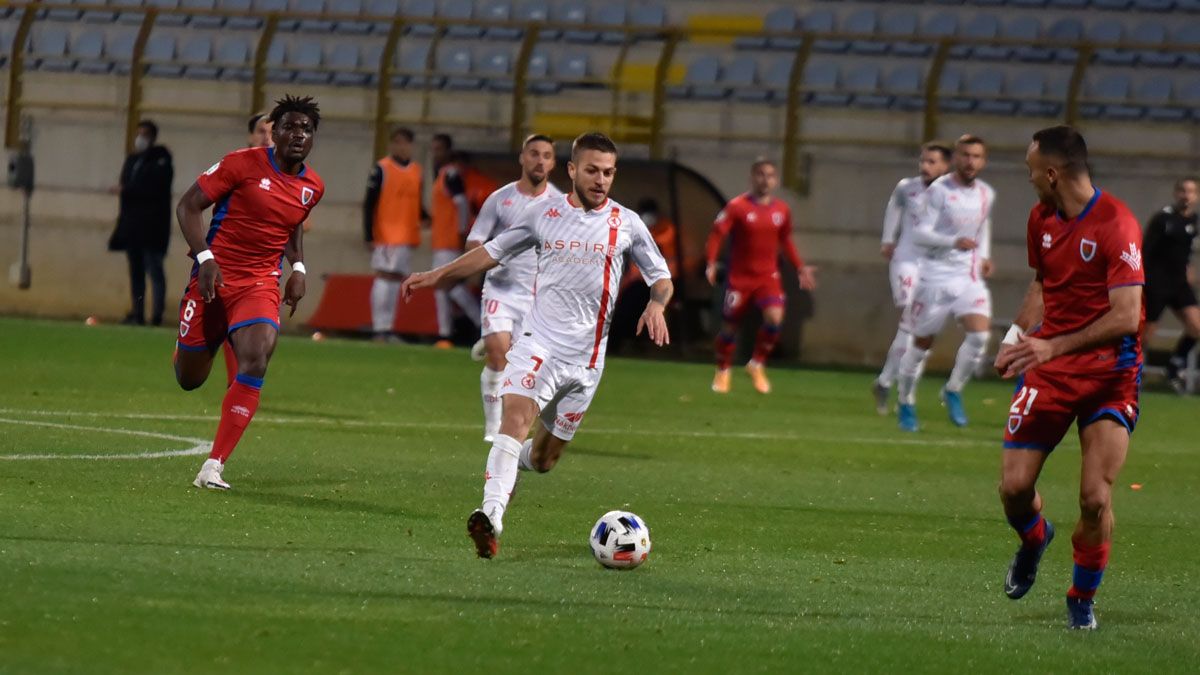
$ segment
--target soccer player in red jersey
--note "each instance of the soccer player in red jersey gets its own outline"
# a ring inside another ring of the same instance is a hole
[[[1074,572],[1067,598],[1069,626],[1075,629],[1096,629],[1092,603],[1109,557],[1113,528],[1112,487],[1124,462],[1139,412],[1142,356],[1139,334],[1144,318],[1142,299],[1143,274],[1140,224],[1123,202],[1091,185],[1085,140],[1072,127],[1058,126],[1035,132],[1026,160],[1039,202],[1030,213],[1027,229],[1028,260],[1036,272],[1017,317],[995,360],[996,370],[1005,378],[1018,377],[1006,428],[1000,493],[1006,516],[1022,542],[1012,562],[1004,585],[1007,596],[1017,600],[1033,586],[1041,556],[1055,535],[1053,525],[1041,515],[1043,503],[1035,484],[1045,461],[1074,421],[1082,447],[1080,518],[1072,536]]]
[[[281,301],[294,309],[305,294],[305,271],[303,263],[303,224],[324,193],[323,180],[304,162],[310,152],[321,114],[313,98],[284,96],[270,114],[274,148],[250,148],[232,152],[202,174],[181,198],[177,210],[180,227],[196,262],[180,307],[180,321],[174,365],[177,381],[184,390],[197,389],[208,377],[216,351],[227,338],[232,344],[239,372],[225,396],[212,450],[193,483],[199,488],[229,489],[230,485],[222,479],[223,467],[258,407],[261,386],[277,339],[281,299],[279,281],[285,249],[292,261],[292,270]],[[211,223],[205,236],[202,213],[215,204]]]
[[[707,263],[706,278],[714,287],[717,282],[717,258],[724,238],[729,235],[731,239],[724,305],[724,322],[716,340],[717,371],[712,384],[713,391],[726,394],[731,388],[730,366],[732,362],[738,325],[751,301],[761,309],[763,317],[752,358],[746,367],[758,392],[768,394],[771,387],[765,373],[765,362],[778,341],[784,314],[785,297],[778,267],[778,257],[781,249],[798,271],[801,289],[815,289],[815,269],[804,265],[791,239],[792,227],[790,210],[786,203],[771,195],[778,186],[777,166],[770,160],[758,159],[751,167],[751,191],[732,199],[718,215],[708,238],[706,250]]]

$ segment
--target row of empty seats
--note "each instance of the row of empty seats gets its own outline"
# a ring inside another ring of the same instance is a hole
[[[924,3],[939,5],[969,5],[991,7],[1009,7],[1027,9],[1038,9],[1043,8],[1067,10],[1095,9],[1111,11],[1166,12],[1176,10],[1200,12],[1200,0],[890,0],[887,4],[920,4]],[[841,0],[823,0],[827,2],[841,2]]]

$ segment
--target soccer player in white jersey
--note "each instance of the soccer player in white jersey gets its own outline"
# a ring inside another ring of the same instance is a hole
[[[500,431],[495,437],[487,460],[482,507],[468,517],[468,532],[480,557],[491,558],[497,553],[503,516],[520,470],[546,472],[553,468],[575,433],[600,382],[612,308],[627,256],[635,263],[651,290],[650,299],[637,325],[638,335],[644,328],[659,347],[670,342],[664,311],[674,291],[668,267],[650,233],[636,212],[607,198],[616,172],[617,146],[601,133],[585,133],[574,140],[568,171],[572,184],[570,193],[526,209],[515,223],[490,242],[437,269],[409,277],[403,285],[406,296],[414,289],[449,285],[471,275],[509,262],[517,255],[532,248],[538,252],[535,301],[509,354],[502,385],[503,411]],[[542,423],[531,440],[525,440],[538,417]]]
[[[890,347],[882,370],[873,384],[873,392],[879,415],[887,415],[890,392],[896,380],[900,361],[912,340],[908,312],[919,278],[920,249],[912,240],[913,225],[920,212],[925,191],[938,178],[948,172],[953,149],[941,142],[929,142],[922,145],[919,161],[919,175],[899,180],[885,208],[881,249],[882,256],[889,261],[889,277],[894,304],[898,312],[898,329]]]
[[[481,391],[484,414],[484,440],[491,443],[500,426],[502,407],[499,391],[513,335],[519,334],[521,321],[532,305],[538,253],[528,249],[500,267],[490,270],[485,277],[481,301],[482,331],[486,360],[481,376]],[[483,245],[511,226],[525,208],[563,195],[548,179],[555,166],[554,140],[544,135],[531,135],[524,141],[519,159],[521,178],[496,190],[483,203],[466,243],[468,251]]]
[[[924,194],[924,205],[912,229],[912,241],[921,248],[920,280],[910,306],[912,341],[901,360],[899,368],[899,425],[902,430],[916,432],[919,427],[915,404],[917,382],[935,338],[950,314],[958,319],[966,334],[957,354],[952,373],[941,394],[952,422],[959,427],[968,424],[961,396],[962,389],[985,355],[990,329],[991,295],[984,281],[993,272],[990,258],[991,218],[996,191],[977,177],[986,165],[987,147],[980,137],[964,135],[956,141],[952,159],[953,171],[933,182]]]

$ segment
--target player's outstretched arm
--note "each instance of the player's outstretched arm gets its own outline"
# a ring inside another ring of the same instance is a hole
[[[303,263],[303,246],[304,222],[300,222],[294,230],[285,249],[285,256],[292,268],[292,272],[285,286],[283,303],[290,306],[289,318],[294,315],[298,304],[306,293],[306,273]]]
[[[213,205],[213,201],[208,198],[195,182],[180,199],[176,209],[176,214],[182,234],[189,247],[191,255],[199,261],[198,284],[202,300],[209,302],[216,297],[216,288],[223,285],[223,279],[217,262],[207,250],[208,246],[204,235],[203,212]]]
[[[1042,283],[1035,278],[1030,283],[1017,315],[1013,323],[1015,332],[1006,337],[999,347],[994,366],[998,374],[1006,378],[1014,377],[1017,373],[1010,370],[1014,357],[1013,349],[1018,345],[1018,338],[1042,321],[1043,310]]]
[[[499,265],[499,262],[490,255],[485,247],[478,247],[460,256],[450,263],[427,272],[421,272],[415,273],[406,278],[402,285],[402,295],[407,301],[414,290],[425,288],[448,287],[475,274],[489,270]]]
[[[665,315],[665,310],[673,294],[673,283],[670,278],[657,280],[650,288],[650,299],[637,325],[636,334],[640,336],[645,328],[649,337],[658,347],[669,344],[670,340]]]

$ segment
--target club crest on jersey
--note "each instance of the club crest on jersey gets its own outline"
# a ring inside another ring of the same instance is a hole
[[[1120,259],[1128,265],[1132,270],[1137,271],[1141,269],[1142,263],[1142,256],[1135,243],[1131,242],[1129,245],[1129,250],[1121,254]]]
[[[267,191],[271,190],[271,182],[269,178],[261,178],[259,185],[260,189]]]
[[[1080,255],[1085,262],[1089,262],[1093,259],[1097,249],[1097,242],[1084,238],[1082,238],[1080,242]]]
[[[1021,426],[1023,419],[1023,415],[1010,415],[1007,425],[1007,429],[1010,434],[1015,434]]]
[[[757,221],[757,215],[754,211],[747,214],[746,219],[748,223],[753,223]]]
[[[314,190],[309,187],[302,187],[300,199],[302,204],[306,206],[311,201],[315,194]]]
[[[534,390],[535,382],[535,376],[531,373],[524,376],[521,381],[521,385],[526,389]]]
[[[783,224],[783,214],[775,211],[772,215],[772,223],[777,227]]]
[[[619,209],[614,207],[611,212],[607,222],[611,229],[615,229],[619,228],[622,222]]]
[[[1045,250],[1051,248],[1052,244],[1052,235],[1048,233],[1044,233],[1042,240],[1042,246]]]

